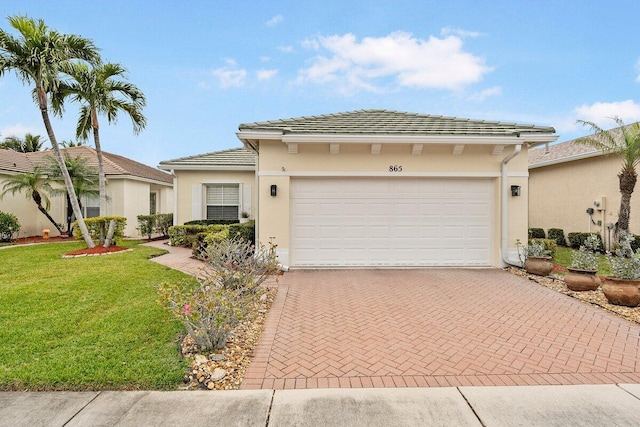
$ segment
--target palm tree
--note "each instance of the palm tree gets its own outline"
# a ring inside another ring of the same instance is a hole
[[[73,183],[75,194],[82,211],[82,205],[81,201],[83,196],[96,196],[99,194],[98,189],[98,174],[95,168],[88,165],[88,159],[80,156],[72,157],[66,152],[64,154],[64,163]],[[51,180],[55,182],[62,182],[62,171],[58,163],[55,158],[48,156],[47,161],[46,170]],[[67,231],[71,234],[71,224],[73,220],[73,211],[71,207],[71,198],[66,188],[52,189],[52,194],[64,194],[67,200]]]
[[[8,193],[12,194],[24,192],[27,198],[31,198],[40,210],[62,235],[63,232],[60,226],[50,215],[48,211],[50,205],[50,201],[46,193],[52,193],[53,189],[47,179],[46,173],[39,167],[35,167],[33,172],[16,174],[8,177],[3,186],[3,190],[0,194],[0,200]]]
[[[80,207],[73,188],[73,184],[64,164],[53,128],[50,120],[48,108],[49,101],[48,94],[56,92],[60,83],[60,73],[68,68],[73,61],[80,61],[99,62],[99,55],[95,46],[91,40],[74,35],[67,35],[48,28],[42,20],[35,20],[26,16],[12,16],[8,18],[10,25],[20,34],[16,38],[0,28],[0,76],[9,71],[14,71],[23,82],[34,85],[33,96],[38,106],[51,144],[56,158],[60,165],[66,188],[71,196],[72,207],[84,239],[89,248],[95,247],[82,216]]]
[[[41,140],[41,135],[33,135],[27,132],[24,139],[14,136],[12,136],[5,138],[4,142],[0,144],[0,148],[9,149],[15,151],[24,153],[41,151],[45,140]]]
[[[116,123],[118,112],[123,111],[131,118],[134,134],[138,134],[146,125],[146,118],[141,112],[146,103],[144,94],[134,85],[121,80],[126,75],[126,69],[116,63],[108,63],[97,66],[91,67],[83,63],[75,63],[68,72],[72,80],[62,82],[57,93],[52,96],[52,105],[56,111],[62,111],[65,98],[82,103],[76,131],[77,138],[87,139],[90,131],[92,131],[98,162],[100,198],[100,215],[106,215],[106,179],[104,171],[99,129],[98,115],[105,115],[109,123]]]
[[[594,147],[606,154],[612,154],[618,156],[622,162],[621,170],[618,175],[621,198],[617,227],[618,232],[621,230],[629,233],[629,223],[631,206],[630,202],[637,180],[636,166],[640,163],[640,124],[637,122],[631,125],[625,126],[623,121],[617,117],[612,118],[618,124],[618,128],[611,130],[604,130],[593,122],[588,121],[578,120],[578,123],[590,127],[594,133],[593,136],[581,138],[576,141],[577,143]]]

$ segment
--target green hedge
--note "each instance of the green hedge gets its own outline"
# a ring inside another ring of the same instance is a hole
[[[595,233],[571,232],[573,233],[568,233],[567,237],[569,245],[572,248],[577,249],[584,244],[587,237],[592,234],[597,236],[601,250],[604,246],[603,245],[601,234]]]
[[[12,240],[14,234],[18,233],[21,227],[18,220],[16,216],[12,214],[0,211],[0,242],[8,242]]]
[[[168,229],[172,226],[173,220],[173,213],[168,214],[137,215],[138,225],[137,229],[141,235],[146,235],[150,241],[152,234],[156,233],[166,237],[168,236]]]
[[[529,239],[545,239],[546,237],[544,230],[541,228],[529,228],[528,231],[528,235]]]
[[[229,237],[232,238],[238,236],[244,240],[251,243],[254,246],[256,241],[255,236],[255,221],[252,220],[245,223],[239,224],[241,223],[229,225]]]
[[[124,229],[127,221],[125,217],[117,216],[104,216],[100,217],[85,218],[84,220],[92,240],[102,243],[106,237],[110,221],[115,220],[116,222],[114,238],[122,238],[124,235]],[[73,235],[78,239],[82,239],[82,235],[76,220],[72,225]]]
[[[529,243],[533,241],[539,241],[544,243],[545,249],[549,251],[551,257],[554,257],[557,249],[557,245],[556,241],[551,239],[534,238],[529,240]]]
[[[170,244],[173,246],[183,246],[193,248],[194,244],[198,242],[198,238],[196,237],[199,233],[203,233],[207,234],[213,232],[218,232],[229,225],[217,224],[212,225],[181,225],[169,227],[168,233],[170,240]]]
[[[550,228],[547,233],[548,239],[555,240],[558,246],[567,246],[565,235],[563,230],[558,228]]]

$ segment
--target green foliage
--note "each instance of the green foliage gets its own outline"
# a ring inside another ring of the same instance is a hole
[[[194,220],[188,221],[183,225],[227,225],[234,224],[240,222],[237,220],[221,220],[205,219],[203,220]]]
[[[193,248],[195,244],[201,243],[204,238],[200,239],[196,236],[200,233],[215,233],[220,231],[228,226],[221,224],[213,224],[211,225],[181,225],[169,227],[168,232],[170,239],[170,244],[173,246],[183,246]]]
[[[210,227],[211,231],[196,234],[196,241],[193,242],[192,248],[194,256],[199,259],[207,259],[207,248],[212,245],[221,243],[229,238],[229,225],[213,225],[208,227]]]
[[[547,239],[530,239],[528,245],[525,250],[525,257],[553,257],[555,250],[555,242],[551,240]]]
[[[632,280],[640,278],[640,251],[632,251],[631,244],[634,240],[633,236],[623,231],[620,231],[618,247],[613,254],[607,252],[607,258],[609,261],[611,270],[614,276],[620,279]]]
[[[164,237],[168,236],[168,231],[172,224],[173,220],[173,214],[155,214],[151,215],[137,215],[138,225],[137,229],[141,235],[145,235],[150,240],[154,233],[160,234]]]
[[[100,217],[85,218],[85,221],[91,237],[93,241],[99,241],[103,240],[107,233],[110,221],[115,219],[116,223],[114,238],[122,238],[124,235],[124,229],[126,225],[126,218],[119,216],[104,216]],[[72,224],[73,236],[81,240],[82,236],[76,221]]]
[[[12,214],[0,211],[0,242],[7,242],[12,240],[14,234],[18,233],[21,227],[18,220],[16,216]]]
[[[584,270],[598,270],[598,260],[595,253],[600,247],[600,241],[596,236],[596,234],[590,234],[585,240],[584,245],[580,246],[579,250],[573,253],[571,264],[572,268]]]
[[[550,228],[547,233],[548,239],[555,240],[558,246],[565,246],[567,245],[564,232],[562,229],[556,228]]]
[[[247,242],[251,244],[255,245],[255,221],[250,221],[240,224],[240,223],[229,225],[229,236],[232,238],[238,237]]]
[[[269,277],[277,272],[278,266],[274,247],[257,249],[242,239],[224,239],[220,242],[209,246],[207,253],[209,257],[207,263],[211,270],[207,276],[197,286],[187,282],[173,284],[164,282],[158,289],[160,303],[166,307],[174,317],[182,321],[187,331],[201,350],[218,350],[223,349],[234,329],[242,319],[254,310],[264,290],[260,285]]]
[[[541,228],[529,228],[528,231],[528,238],[531,239],[542,239],[546,238],[545,231]]]
[[[170,315],[157,304],[156,284],[163,281],[176,283],[189,277],[184,274],[149,261],[149,257],[162,253],[160,249],[143,246],[131,241],[123,241],[122,245],[130,247],[134,251],[98,257],[62,258],[62,254],[82,248],[83,243],[72,240],[68,243],[55,243],[32,246],[16,246],[2,250],[0,278],[0,390],[175,390],[183,377],[186,364],[179,354],[176,343],[183,331],[182,325],[173,321]]]
[[[571,232],[573,233],[568,233],[567,237],[568,239],[569,247],[577,249],[581,246],[583,246],[588,238],[593,235],[598,240],[598,244],[599,248],[604,248],[602,238],[599,234],[595,233],[591,233]]]

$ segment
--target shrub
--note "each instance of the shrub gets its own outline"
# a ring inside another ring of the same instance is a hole
[[[602,237],[597,233],[590,233],[572,232],[567,235],[568,242],[570,247],[574,249],[578,249],[579,247],[584,245],[588,237],[592,235],[598,240],[599,247],[601,248],[605,247],[603,246]]]
[[[156,220],[155,215],[137,215],[138,225],[137,229],[141,235],[145,236],[146,235],[149,241],[151,238],[155,228],[155,224]]]
[[[528,231],[528,235],[529,239],[542,239],[546,238],[545,231],[541,228],[529,228]]]
[[[619,244],[614,254],[607,253],[607,258],[609,262],[611,270],[614,276],[621,279],[631,280],[640,278],[640,251],[632,251],[631,244],[635,239],[634,236],[622,231],[621,230],[619,238]]]
[[[233,224],[229,226],[229,236],[232,238],[238,237],[255,246],[255,221],[249,221],[242,224]]]
[[[548,239],[530,239],[527,248],[526,256],[531,256],[535,257],[546,256],[554,257],[557,249],[557,244],[554,240]],[[544,255],[536,255],[540,253],[544,253]]]
[[[153,233],[161,234],[164,237],[168,236],[168,231],[173,222],[173,214],[155,214],[151,215],[137,215],[138,225],[137,229],[141,235],[146,235],[149,240],[151,239]]]
[[[208,247],[214,244],[219,244],[229,238],[229,226],[225,225],[216,225],[210,227],[214,229],[212,231],[197,234],[197,241],[194,242],[192,248],[194,256],[199,259],[207,259],[207,251]]]
[[[240,238],[224,239],[219,243],[210,245],[207,250],[208,264],[211,270],[197,285],[186,281],[175,284],[163,283],[159,288],[159,300],[175,317],[183,322],[187,331],[201,350],[218,350],[224,348],[230,335],[242,319],[255,309],[257,303],[264,290],[260,285],[278,269],[274,246],[256,248]]]
[[[20,228],[21,228],[18,220],[16,216],[12,214],[0,211],[0,242],[7,242],[12,240],[14,234],[19,232]]]
[[[117,216],[103,216],[99,217],[84,218],[84,220],[92,240],[96,241],[103,242],[107,233],[110,221],[115,219],[116,223],[114,237],[114,239],[124,237],[124,229],[127,221],[125,217]],[[82,236],[76,220],[72,225],[73,236],[80,240]]]
[[[564,233],[565,232],[561,229],[555,228],[550,228],[547,233],[548,239],[555,240],[558,246],[567,246],[566,241]]]
[[[579,250],[572,254],[571,267],[576,269],[587,270],[598,270],[598,261],[595,253],[600,247],[600,242],[596,235],[597,234],[590,234],[586,239],[584,245],[580,246]]]
[[[174,226],[168,228],[168,234],[170,238],[170,244],[173,246],[187,246],[191,247],[187,242],[187,236],[194,235],[203,232],[207,232],[207,226],[203,225],[180,225]]]
[[[186,221],[184,225],[227,225],[234,224],[239,222],[239,220],[218,220],[208,219],[204,219],[202,220],[192,220],[187,222]]]

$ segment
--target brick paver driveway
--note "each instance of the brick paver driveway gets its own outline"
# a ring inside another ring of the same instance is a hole
[[[278,294],[267,320],[264,331],[241,388],[396,387],[417,386],[580,384],[640,382],[640,326],[524,279],[496,269],[420,269],[416,270],[364,270],[292,271],[280,278]]]

